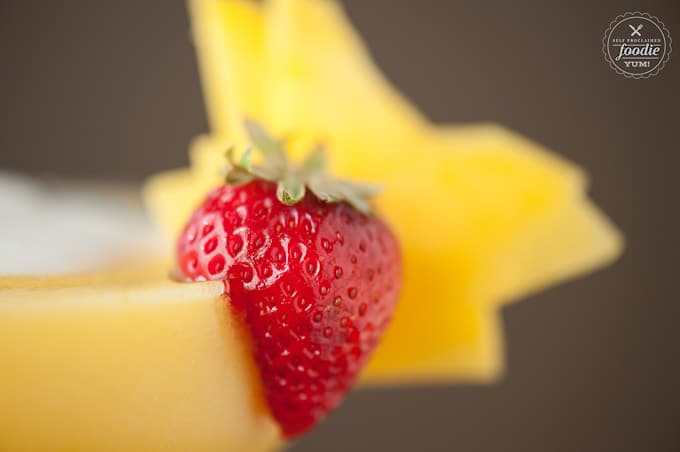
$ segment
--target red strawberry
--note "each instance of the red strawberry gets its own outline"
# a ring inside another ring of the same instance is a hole
[[[401,279],[401,262],[397,242],[387,226],[377,217],[364,212],[369,206],[362,198],[371,190],[344,182],[329,182],[321,177],[322,153],[318,148],[298,171],[290,170],[278,143],[272,140],[255,124],[247,123],[254,142],[268,156],[267,167],[252,167],[247,152],[241,166],[234,166],[227,179],[240,185],[223,185],[211,192],[189,221],[178,243],[179,270],[190,280],[226,280],[227,293],[235,310],[243,314],[252,334],[255,360],[259,367],[266,398],[286,437],[294,437],[311,428],[339,403],[349,389],[385,330],[395,307]]]

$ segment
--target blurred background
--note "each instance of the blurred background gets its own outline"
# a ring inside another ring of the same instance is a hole
[[[508,366],[505,378],[497,385],[357,391],[320,427],[292,447],[292,451],[604,451],[680,451],[680,301],[676,284],[680,259],[678,190],[680,110],[680,48],[658,76],[645,80],[628,80],[614,73],[603,60],[600,41],[607,26],[616,15],[638,10],[660,17],[680,47],[680,4],[677,0],[574,2],[490,2],[381,0],[345,0],[348,11],[387,76],[436,122],[496,121],[521,132],[586,168],[592,177],[591,196],[623,229],[629,243],[621,261],[599,273],[551,290],[503,309]],[[208,129],[185,6],[183,1],[42,1],[0,0],[0,169],[49,177],[118,180],[138,184],[152,172],[185,165],[189,140]]]

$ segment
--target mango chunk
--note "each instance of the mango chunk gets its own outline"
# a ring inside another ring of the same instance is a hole
[[[245,0],[237,0],[225,2],[205,1],[189,1],[194,39],[200,64],[204,69],[201,73],[208,114],[213,131],[218,135],[227,136],[241,144],[246,142],[241,120],[247,115],[258,116],[263,109],[264,95],[262,88],[265,75],[263,37],[264,20],[259,4]]]
[[[80,280],[74,288],[74,278],[0,278],[0,407],[0,445],[3,450],[212,450],[264,451],[273,449],[279,442],[278,428],[267,411],[250,351],[247,332],[233,318],[221,293],[222,283],[181,284],[172,282],[126,283],[134,277],[119,271],[90,282]]]
[[[191,0],[193,22],[204,81],[209,99],[230,115],[212,114],[213,132],[192,145],[190,170],[155,176],[145,190],[150,210],[170,239],[176,237],[189,213],[208,189],[222,182],[215,169],[224,164],[223,153],[229,143],[245,147],[241,123],[249,116],[285,137],[294,155],[316,140],[322,140],[330,150],[332,171],[341,177],[383,182],[387,189],[377,200],[378,210],[394,228],[403,247],[405,271],[403,295],[389,331],[364,374],[365,381],[427,382],[432,380],[491,379],[502,372],[502,343],[496,312],[498,306],[548,286],[585,273],[614,260],[622,250],[622,235],[586,197],[587,179],[581,169],[527,139],[495,124],[435,127],[390,85],[374,64],[338,2],[326,0],[272,0],[262,3],[240,0]]]
[[[380,146],[388,140],[407,142],[411,136],[420,134],[427,123],[425,119],[388,81],[374,64],[360,37],[346,18],[339,2],[311,0],[272,0],[266,10],[266,40],[269,71],[268,76],[268,112],[262,117],[275,132],[294,135],[305,134],[313,138],[325,140],[331,148],[346,150],[360,144],[361,152],[368,149],[379,152],[388,150]]]
[[[215,178],[214,185],[204,179],[197,178],[190,169],[179,169],[157,174],[148,179],[142,191],[146,207],[151,217],[157,225],[159,233],[163,235],[169,245],[168,249],[174,251],[172,245],[186,223],[191,214],[208,193],[219,181]]]
[[[514,133],[495,125],[471,125],[437,130],[420,143],[432,152],[422,158],[413,160],[407,153],[396,153],[391,157],[392,165],[372,166],[355,153],[332,154],[341,157],[336,169],[340,174],[351,175],[353,171],[367,178],[385,181],[386,190],[377,200],[379,210],[393,226],[401,242],[404,255],[405,275],[403,293],[392,324],[364,376],[366,381],[426,382],[436,380],[490,380],[502,372],[502,340],[493,308],[566,279],[586,273],[615,259],[622,250],[621,235],[585,196],[586,178],[580,169]],[[175,235],[190,210],[179,205],[166,189],[167,208],[150,203],[150,211],[159,213],[159,223]],[[174,180],[170,174],[167,183],[188,192],[194,190],[191,181]],[[200,151],[210,156],[209,143],[203,139]],[[203,181],[211,179],[204,170],[199,177]]]

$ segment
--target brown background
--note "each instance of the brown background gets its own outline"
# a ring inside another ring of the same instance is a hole
[[[680,264],[678,198],[680,106],[680,49],[657,78],[631,81],[615,74],[602,59],[600,39],[605,28],[616,15],[638,9],[661,17],[680,47],[680,7],[677,1],[554,2],[537,6],[524,1],[504,2],[353,0],[345,2],[350,14],[390,78],[436,122],[498,121],[526,134],[587,168],[594,180],[591,194],[627,234],[628,246],[624,259],[609,269],[509,307],[503,311],[509,364],[506,378],[498,385],[354,392],[325,423],[293,447],[293,451],[513,451],[680,451],[680,397],[678,269]],[[207,128],[184,4],[179,1],[41,1],[0,0],[0,168],[68,176],[139,181],[151,172],[185,164],[189,139]]]

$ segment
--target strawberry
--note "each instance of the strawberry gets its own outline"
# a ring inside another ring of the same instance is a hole
[[[213,190],[191,217],[179,239],[177,248],[179,271],[190,281],[224,280],[226,293],[234,310],[244,318],[252,336],[254,358],[260,373],[266,400],[285,437],[291,438],[307,431],[338,405],[355,380],[387,326],[396,305],[401,278],[401,261],[397,241],[385,223],[371,213],[366,197],[374,193],[374,188],[341,181],[329,181],[323,172],[324,154],[322,147],[315,148],[299,169],[291,169],[280,143],[272,139],[256,123],[248,122],[246,126],[254,143],[266,157],[264,166],[251,165],[248,150],[237,164],[229,152],[232,166],[226,177],[228,183]]]

